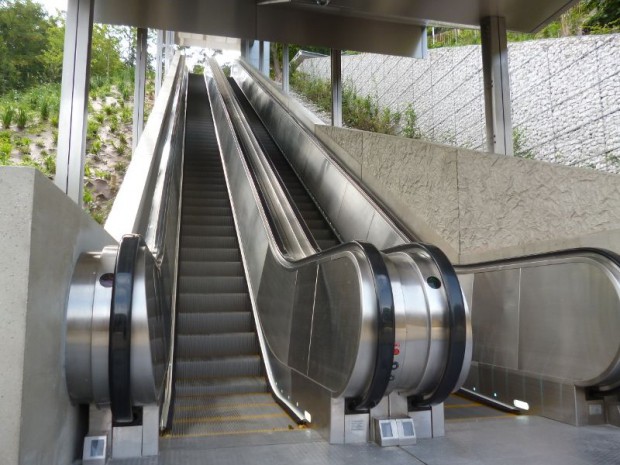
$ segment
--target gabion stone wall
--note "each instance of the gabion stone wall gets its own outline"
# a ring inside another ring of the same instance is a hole
[[[519,155],[568,165],[596,168],[612,172],[620,172],[620,34],[530,41],[509,44],[509,54],[514,134]],[[423,60],[370,54],[342,56],[343,80],[360,94],[375,97],[379,105],[402,112],[411,104],[417,116],[418,126],[424,139],[484,151],[486,143],[481,53],[479,46],[463,46],[430,50],[428,58]],[[319,78],[330,79],[329,58],[305,60],[299,70]]]

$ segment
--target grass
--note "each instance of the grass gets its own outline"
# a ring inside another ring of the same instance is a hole
[[[15,115],[15,111],[14,108],[10,106],[6,106],[2,111],[0,117],[2,121],[2,125],[4,129],[9,129]]]
[[[385,134],[396,135],[406,132],[405,137],[421,136],[416,124],[417,119],[412,108],[405,112],[405,124],[401,130],[401,122],[403,115],[399,112],[380,107],[375,97],[358,95],[353,86],[346,82],[343,88],[343,121],[347,127]],[[325,112],[331,112],[331,83],[327,80],[315,79],[304,73],[294,72],[291,78],[291,85],[293,89],[302,94]]]
[[[58,144],[58,132],[60,100],[60,84],[46,84],[22,91],[10,91],[0,96],[0,165],[27,166],[36,168],[53,180],[56,169],[56,148]],[[90,107],[87,134],[89,154],[85,170],[85,183],[98,179],[108,181],[113,193],[116,189],[128,167],[128,156],[131,152],[128,141],[130,137],[127,133],[133,119],[132,95],[133,91],[132,72],[125,75],[107,78],[97,77],[91,79]],[[89,187],[84,194],[84,204],[93,218],[101,223],[105,222],[114,199],[102,199],[93,188]],[[111,168],[107,168],[104,161],[106,153],[116,161],[118,153],[124,159],[116,162],[109,161]],[[153,77],[150,72],[149,77],[151,81],[147,83],[147,94],[152,97],[154,93]],[[104,134],[109,147],[113,147],[114,153],[102,141]],[[148,102],[147,110],[153,103]]]

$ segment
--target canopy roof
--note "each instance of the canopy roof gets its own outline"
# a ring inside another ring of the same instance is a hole
[[[410,56],[415,56],[420,49],[421,26],[450,24],[478,28],[481,18],[488,16],[503,16],[508,29],[521,32],[535,32],[577,1],[575,0],[95,0],[95,22],[119,24],[217,36],[263,40]]]

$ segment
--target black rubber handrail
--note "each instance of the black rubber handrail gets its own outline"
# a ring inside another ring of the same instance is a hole
[[[351,411],[364,411],[376,406],[384,396],[391,378],[394,360],[395,332],[395,316],[394,301],[391,284],[387,268],[382,255],[375,246],[371,244],[358,242],[365,253],[370,265],[374,280],[377,302],[377,343],[375,357],[374,369],[371,380],[364,394],[358,398],[349,399],[347,403],[347,409]]]
[[[426,397],[411,397],[410,401],[417,407],[421,407],[439,404],[444,401],[456,388],[464,366],[467,346],[467,317],[465,304],[460,284],[455,270],[446,256],[438,247],[421,243],[415,243],[398,246],[384,251],[386,253],[401,251],[406,251],[413,246],[424,250],[429,254],[439,269],[446,296],[448,308],[448,321],[449,327],[448,350],[446,364],[441,379],[432,393]]]
[[[110,318],[109,339],[109,386],[112,416],[114,424],[126,424],[134,421],[131,393],[131,334],[132,300],[135,269],[139,248],[145,243],[140,235],[124,235],[120,243],[116,261]]]
[[[261,148],[265,156],[264,158],[278,181],[290,206],[304,233],[315,250],[321,250],[299,209],[284,181],[272,158],[260,140],[256,136],[256,141]],[[280,154],[289,165],[297,177],[297,175],[295,171],[284,154],[257,112],[253,108],[251,103],[237,83],[231,76],[228,81],[240,105],[241,109],[248,120],[251,128],[253,126],[249,121],[248,115],[244,105],[248,105],[252,110],[258,120],[258,124],[262,125],[276,147]],[[339,233],[327,217],[323,210],[317,203],[314,197],[309,191],[298,176],[299,182],[315,205],[325,222],[327,226],[341,244],[344,242]]]

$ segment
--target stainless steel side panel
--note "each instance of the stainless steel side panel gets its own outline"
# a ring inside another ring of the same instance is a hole
[[[521,374],[525,379],[538,380],[543,379],[567,385],[596,386],[605,389],[620,385],[620,296],[620,275],[616,266],[604,257],[576,251],[573,255],[562,252],[545,257],[528,257],[488,265],[456,267],[471,312],[473,331],[473,359],[475,363],[467,383],[470,387],[486,385],[480,367],[490,367],[484,373],[494,377],[493,385],[497,386],[498,376],[506,370]],[[382,206],[373,201],[357,183],[338,165],[304,125],[288,112],[285,100],[259,76],[242,62],[233,67],[233,75],[299,176],[345,241],[356,239],[368,240],[382,249],[410,241],[401,228],[383,213]],[[502,396],[495,388],[484,393],[489,396]],[[513,403],[507,394],[507,403]]]
[[[377,314],[372,273],[358,244],[343,246],[342,250],[296,262],[287,261],[278,248],[244,158],[215,78],[208,77],[207,82],[222,158],[255,315],[255,319],[269,379],[275,392],[302,419],[311,406],[299,404],[304,389],[303,379],[335,397],[361,394],[369,381],[374,363],[375,319]]]
[[[383,248],[409,243],[411,239],[385,214],[383,209],[333,160],[321,143],[292,116],[280,103],[276,101],[266,88],[258,83],[250,69],[243,63],[237,62],[231,71],[233,76],[260,117],[268,128],[300,178],[345,241],[361,240],[368,241]]]

